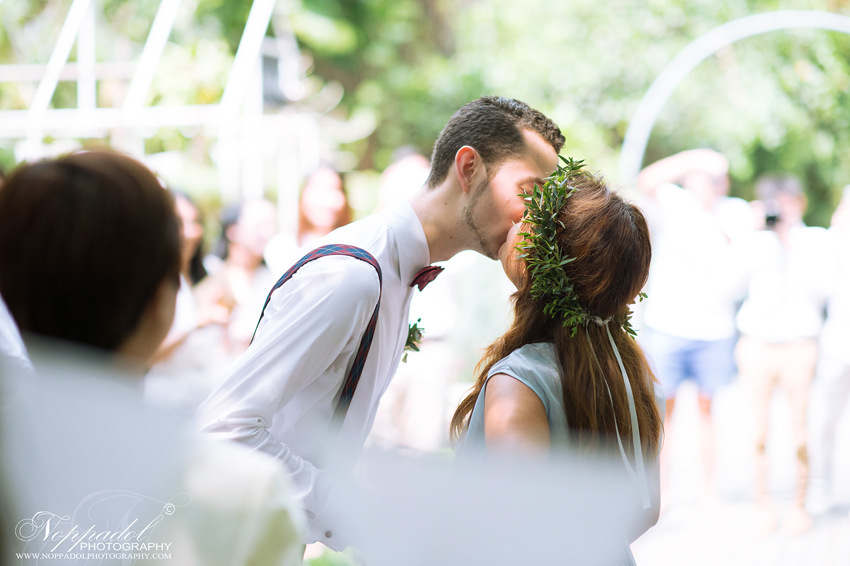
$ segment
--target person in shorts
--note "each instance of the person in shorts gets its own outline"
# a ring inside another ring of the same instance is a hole
[[[682,152],[656,162],[642,171],[638,179],[651,229],[653,258],[647,290],[648,296],[643,313],[643,324],[638,339],[649,357],[666,395],[665,442],[662,458],[662,489],[666,489],[669,452],[675,427],[672,417],[679,385],[687,379],[695,380],[699,388],[700,432],[703,462],[703,498],[714,498],[714,437],[712,415],[712,401],[718,390],[729,383],[735,375],[734,350],[737,335],[735,325],[736,302],[742,291],[740,269],[732,243],[753,230],[752,210],[746,201],[728,196],[728,160],[722,155],[706,148]]]

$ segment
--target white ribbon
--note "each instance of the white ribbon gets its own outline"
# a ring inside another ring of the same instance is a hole
[[[586,326],[585,329],[591,351],[603,377],[614,414],[615,430],[621,454],[629,475],[636,484],[640,492],[643,509],[647,509],[651,506],[648,483],[646,477],[642,454],[636,409],[633,393],[628,376],[621,357],[608,326],[611,317],[604,319],[594,316],[589,319],[600,326],[605,326],[609,340],[622,373],[628,400],[630,414],[635,457],[635,468],[633,468],[625,452],[616,419],[616,411],[611,393],[601,365],[595,353]]]

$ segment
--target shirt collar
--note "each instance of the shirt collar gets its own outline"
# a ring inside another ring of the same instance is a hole
[[[404,202],[384,212],[383,214],[390,228],[393,232],[395,239],[399,261],[399,273],[400,281],[405,285],[409,285],[418,271],[430,264],[430,253],[425,233],[420,221],[409,204]]]

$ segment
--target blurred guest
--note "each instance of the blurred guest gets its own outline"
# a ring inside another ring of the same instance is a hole
[[[212,350],[219,350],[224,357],[216,363],[220,369],[247,349],[260,316],[266,296],[276,280],[264,262],[263,251],[276,230],[276,210],[274,205],[266,200],[255,200],[227,207],[222,214],[222,237],[217,251],[224,260],[220,270],[204,279],[196,288],[195,294],[200,312],[214,312],[218,309],[217,320],[222,322],[211,324],[218,331],[218,339]]]
[[[292,505],[291,486],[275,461],[228,444],[211,443],[144,407],[139,392],[141,375],[172,324],[180,270],[180,227],[171,199],[147,168],[126,156],[104,152],[87,152],[18,168],[0,192],[0,289],[28,345],[35,373],[26,380],[4,375],[0,385],[1,474],[8,484],[21,550],[84,553],[109,551],[99,563],[154,563],[148,550],[168,550],[176,564],[299,564],[303,518]],[[123,528],[137,545],[107,544],[104,532]],[[91,535],[47,540],[45,529]]]
[[[159,362],[171,358],[175,349],[183,343],[190,332],[203,324],[199,324],[197,306],[191,288],[204,278],[207,273],[203,263],[203,226],[200,220],[200,212],[189,196],[179,192],[173,192],[176,212],[181,221],[181,270],[180,289],[177,296],[175,318],[168,335],[155,356],[154,361]]]
[[[649,296],[643,315],[643,329],[638,337],[654,365],[666,396],[666,440],[663,452],[663,474],[665,478],[674,428],[672,417],[678,386],[686,379],[694,379],[699,387],[699,406],[705,495],[714,496],[714,435],[712,417],[712,401],[717,391],[733,379],[735,372],[733,353],[735,342],[736,276],[729,242],[752,230],[752,216],[748,204],[740,199],[728,197],[728,160],[722,155],[707,148],[682,152],[659,161],[643,170],[638,179],[638,186],[647,197],[646,205],[653,241],[653,259],[647,291]]]
[[[382,173],[379,182],[377,212],[405,201],[425,183],[430,171],[430,161],[410,146],[403,146],[393,152],[392,162]]]
[[[300,248],[307,246],[336,229],[352,222],[352,212],[344,186],[342,178],[338,172],[331,167],[323,166],[318,169],[309,177],[299,196],[298,224],[295,236],[282,232],[274,236],[269,242],[265,251],[265,259],[273,274],[279,277],[301,256],[297,253]]]
[[[199,283],[207,274],[203,261],[204,256],[203,241],[203,224],[200,211],[195,203],[189,195],[178,191],[174,191],[175,209],[182,223],[181,274],[192,285]]]
[[[836,432],[841,415],[846,409],[850,395],[850,332],[847,328],[847,322],[850,318],[850,186],[844,188],[842,199],[832,218],[828,233],[829,245],[827,253],[830,259],[828,266],[830,270],[827,315],[820,337],[818,365],[811,392],[810,427],[811,491],[809,495],[809,509],[816,513],[828,511],[833,504],[832,491],[834,473],[833,464],[836,445]]]
[[[802,220],[807,201],[800,183],[796,178],[786,175],[770,175],[758,179],[755,189],[760,200],[753,203],[765,225],[743,244],[747,268],[748,294],[737,316],[737,326],[742,335],[735,351],[741,378],[752,388],[756,447],[756,497],[761,513],[758,529],[766,533],[775,530],[777,517],[768,489],[768,467],[765,449],[768,430],[771,397],[776,386],[781,384],[787,391],[791,409],[792,428],[797,460],[797,484],[793,504],[782,527],[789,534],[808,531],[811,521],[804,508],[808,477],[806,422],[809,389],[816,367],[818,352],[817,338],[821,329],[826,296],[826,267],[832,260],[827,251],[827,232],[823,228],[807,227]]]
[[[230,319],[230,311],[224,306],[212,303],[200,311],[192,287],[205,277],[207,273],[203,262],[203,226],[198,208],[188,195],[180,192],[173,192],[176,212],[181,221],[181,266],[180,289],[177,295],[174,320],[168,334],[152,360],[153,365],[145,377],[145,397],[155,404],[169,409],[188,420],[215,384],[218,365],[221,361],[214,349],[219,345],[220,333],[217,329],[210,332],[204,329],[211,323],[226,325]]]
[[[333,169],[329,167],[322,167],[310,176],[301,193],[299,203],[298,246],[303,246],[321,238],[332,231],[351,222],[352,214],[343,185],[342,177]]]

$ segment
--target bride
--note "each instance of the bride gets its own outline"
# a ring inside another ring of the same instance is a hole
[[[648,276],[651,254],[648,226],[640,210],[607,188],[602,179],[585,171],[581,162],[568,159],[546,183],[526,199],[526,211],[521,225],[515,226],[498,254],[506,273],[518,290],[513,296],[513,323],[507,332],[487,348],[476,383],[457,408],[451,423],[452,438],[461,440],[460,452],[507,453],[518,457],[547,459],[557,448],[568,447],[585,454],[595,454],[610,447],[619,452],[637,488],[642,506],[638,528],[627,536],[632,542],[657,521],[659,504],[657,467],[662,433],[663,395],[655,388],[656,380],[630,326],[630,306],[640,294]],[[653,479],[652,497],[646,469]]]

